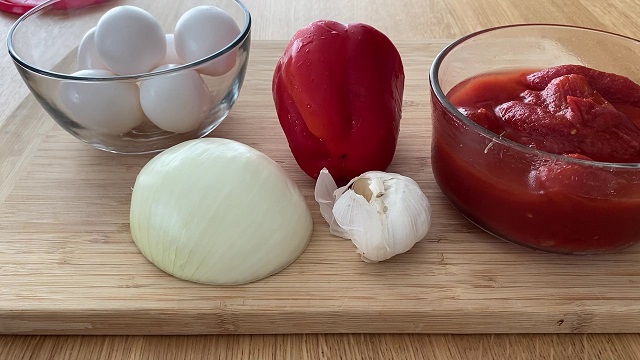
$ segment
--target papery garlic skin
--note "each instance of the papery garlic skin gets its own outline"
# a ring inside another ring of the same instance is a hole
[[[365,173],[352,180],[345,186],[338,189],[327,170],[322,169],[316,185],[316,199],[320,205],[322,215],[330,225],[330,231],[334,235],[352,240],[361,256],[363,261],[370,262],[384,261],[396,255],[406,252],[427,235],[431,222],[431,207],[429,201],[416,182],[410,178],[398,174],[375,171]],[[331,194],[331,189],[335,189]]]
[[[349,235],[347,231],[340,227],[336,221],[333,212],[333,207],[338,196],[336,196],[337,190],[337,186],[333,178],[329,173],[327,169],[323,168],[318,176],[315,189],[315,199],[318,203],[320,207],[320,211],[324,219],[330,226],[330,234],[347,239],[349,239]]]

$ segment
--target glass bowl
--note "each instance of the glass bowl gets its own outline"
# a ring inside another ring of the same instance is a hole
[[[460,112],[449,100],[448,95],[454,86],[474,76],[503,70],[526,69],[538,70],[556,65],[577,64],[625,76],[640,84],[640,42],[632,38],[597,30],[563,25],[531,24],[498,27],[471,34],[452,43],[435,58],[430,71],[432,115],[432,130],[431,159],[434,176],[443,193],[460,213],[484,230],[507,241],[543,251],[573,254],[592,254],[617,251],[640,241],[640,164],[599,162],[548,153],[514,142],[481,127]]]
[[[92,5],[81,7],[68,6],[66,0],[52,0],[38,6],[19,18],[9,31],[7,42],[9,52],[19,73],[33,95],[59,125],[72,135],[96,148],[110,152],[135,154],[161,151],[181,142],[207,135],[225,119],[238,97],[244,80],[250,49],[251,16],[246,7],[238,0],[190,0],[165,2],[153,0],[107,1],[89,1]],[[87,63],[78,60],[78,47],[86,33],[96,26],[102,15],[120,5],[129,5],[143,9],[155,17],[165,34],[173,34],[177,22],[184,13],[197,6],[214,6],[223,10],[232,17],[240,30],[239,35],[225,47],[212,54],[200,59],[167,69],[156,68],[148,72],[130,75],[118,75],[92,72],[73,75]],[[190,126],[175,128],[161,125],[163,130],[150,121],[146,113],[160,113],[170,120],[180,121],[192,107],[186,106],[191,102],[180,102],[169,89],[179,82],[186,78],[199,86],[192,94],[199,94],[197,121]],[[145,106],[138,106],[141,84],[147,81],[164,84],[164,91],[148,91]],[[207,65],[223,60],[230,65],[221,73],[206,72]],[[168,111],[160,112],[153,104],[163,100]],[[201,82],[194,73],[201,77],[206,87]],[[135,127],[126,126],[133,121]],[[155,96],[157,100],[147,100]]]

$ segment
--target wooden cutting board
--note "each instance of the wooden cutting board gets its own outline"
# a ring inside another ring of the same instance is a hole
[[[435,184],[430,166],[430,118],[428,70],[434,56],[448,42],[397,43],[405,64],[407,78],[401,134],[395,158],[390,170],[416,179],[433,205],[433,224],[429,235],[409,252],[384,263],[366,264],[360,260],[351,242],[331,236],[312,197],[314,182],[305,176],[293,160],[277,120],[271,96],[271,75],[276,62],[284,48],[285,42],[254,42],[247,76],[239,100],[226,121],[211,135],[242,141],[273,157],[293,177],[306,197],[314,217],[315,231],[308,249],[293,265],[276,275],[243,287],[215,287],[188,283],[165,274],[144,259],[131,240],[128,221],[131,188],[138,172],[151,156],[121,156],[92,149],[59,128],[30,95],[0,127],[0,333],[41,334],[187,334],[222,333],[401,332],[439,333],[640,332],[640,247],[614,255],[583,257],[539,253],[494,239],[468,222],[450,206]]]

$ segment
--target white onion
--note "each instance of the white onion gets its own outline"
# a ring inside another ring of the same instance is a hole
[[[181,279],[202,283],[218,285],[242,284],[262,279],[287,267],[304,251],[310,239],[313,227],[311,215],[304,198],[295,184],[279,165],[264,154],[244,144],[227,139],[205,138],[185,142],[166,150],[147,163],[137,177],[132,194],[130,218],[131,232],[136,245],[144,256],[162,270]]]

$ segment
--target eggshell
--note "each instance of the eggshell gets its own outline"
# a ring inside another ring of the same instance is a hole
[[[95,40],[97,51],[105,65],[116,74],[123,75],[130,75],[148,72],[161,64],[166,54],[167,45],[165,35],[159,23],[151,14],[144,10],[133,6],[118,6],[105,13],[98,22],[95,33]]]
[[[126,133],[141,123],[144,119],[144,114],[141,107],[139,97],[139,90],[136,84],[121,82],[90,82],[62,81],[58,88],[58,95],[69,117],[83,127],[105,134],[117,135]],[[82,76],[107,77],[116,75],[110,71],[93,69],[78,71],[71,75]]]
[[[165,36],[166,38],[167,48],[165,57],[162,63],[165,64],[183,64],[182,60],[178,55],[175,48],[174,38],[174,34],[166,34]]]
[[[142,108],[147,117],[157,126],[162,129],[170,132],[183,133],[194,130],[200,126],[210,111],[211,99],[208,88],[198,72],[194,70],[184,70],[180,72],[158,76],[141,82],[140,87],[140,97]],[[170,64],[159,67],[153,71],[158,71],[179,66],[175,64]]]
[[[87,32],[83,37],[78,48],[77,56],[77,60],[78,64],[80,70],[91,69],[97,69],[108,70],[108,69],[101,59],[97,51],[95,41],[95,32],[96,28],[94,27]]]
[[[184,13],[178,21],[174,32],[176,52],[185,63],[199,60],[211,55],[224,48],[235,40],[241,32],[235,20],[223,10],[214,6],[197,6]],[[236,63],[237,49],[234,49],[197,70],[202,73],[213,76],[219,76],[227,73],[233,69]]]

